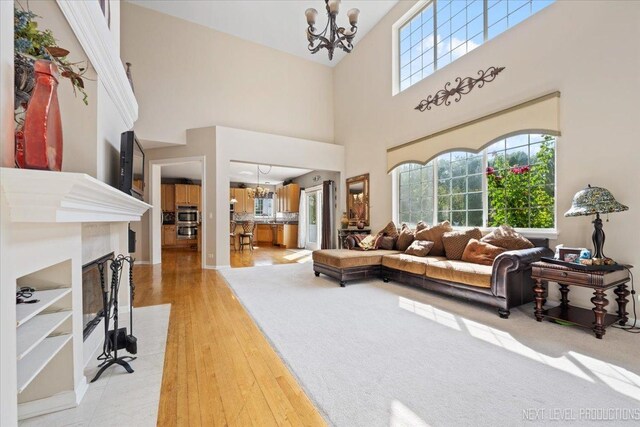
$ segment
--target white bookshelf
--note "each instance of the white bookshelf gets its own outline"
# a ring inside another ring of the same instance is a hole
[[[16,319],[18,328],[24,324],[35,316],[47,309],[67,295],[71,293],[71,287],[64,287],[66,288],[50,289],[33,292],[33,296],[27,300],[37,299],[39,302],[32,304],[18,304],[16,307]]]
[[[17,377],[18,393],[22,393],[37,376],[72,338],[72,334],[66,334],[45,338],[37,347],[22,359],[18,361],[17,368]]]
[[[66,321],[71,318],[72,310],[62,310],[59,311],[35,316],[29,321],[18,328],[17,335],[17,359],[20,360],[26,356],[44,340],[53,333]]]

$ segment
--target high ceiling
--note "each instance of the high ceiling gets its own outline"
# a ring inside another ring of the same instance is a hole
[[[336,65],[346,54],[337,50],[333,60],[329,62],[326,49],[314,54],[308,52],[305,34],[307,27],[304,11],[308,8],[314,8],[319,12],[316,27],[324,28],[327,19],[324,0],[186,0],[178,1],[172,0],[129,0],[131,3],[193,22],[248,40],[330,66]],[[348,26],[347,11],[352,8],[360,9],[358,33],[354,41],[354,46],[396,4],[399,0],[342,0],[338,21],[339,26]]]
[[[281,183],[285,180],[297,177],[312,171],[307,169],[274,166],[260,165],[260,183],[273,185]],[[229,178],[231,182],[237,182],[249,184],[257,184],[257,165],[237,162],[231,162]]]
[[[202,180],[202,169],[201,162],[197,161],[190,161],[192,162],[187,162],[162,166],[161,171],[161,178],[183,178],[193,180]]]

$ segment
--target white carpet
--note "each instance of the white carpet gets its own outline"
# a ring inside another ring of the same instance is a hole
[[[334,279],[313,276],[310,264],[291,264],[226,270],[222,272],[233,290],[329,423],[339,426],[541,425],[558,425],[558,420],[572,418],[573,425],[586,425],[590,418],[601,418],[591,425],[602,424],[602,417],[614,419],[606,425],[631,425],[624,418],[640,419],[640,336],[609,328],[603,340],[598,340],[587,330],[533,320],[531,304],[513,310],[509,320],[500,319],[495,310],[428,292],[378,280],[367,280],[341,288]]]

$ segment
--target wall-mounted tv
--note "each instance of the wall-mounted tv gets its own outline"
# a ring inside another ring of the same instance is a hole
[[[141,200],[143,199],[144,191],[144,153],[140,144],[133,131],[122,132],[121,139],[120,162],[119,189],[122,191]]]

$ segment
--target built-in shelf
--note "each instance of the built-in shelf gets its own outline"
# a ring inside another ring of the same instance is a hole
[[[53,289],[34,292],[32,297],[29,299],[38,299],[39,302],[31,304],[16,304],[16,316],[17,326],[20,326],[58,301],[65,296],[71,293],[71,288],[60,288],[58,289]]]
[[[37,315],[23,325],[19,327],[17,335],[17,359],[20,360],[27,355],[67,320],[72,316],[72,310],[66,310],[50,313]]]
[[[17,362],[17,389],[18,393],[23,392],[42,370],[59,352],[72,338],[72,334],[65,334],[46,338],[22,359]]]

